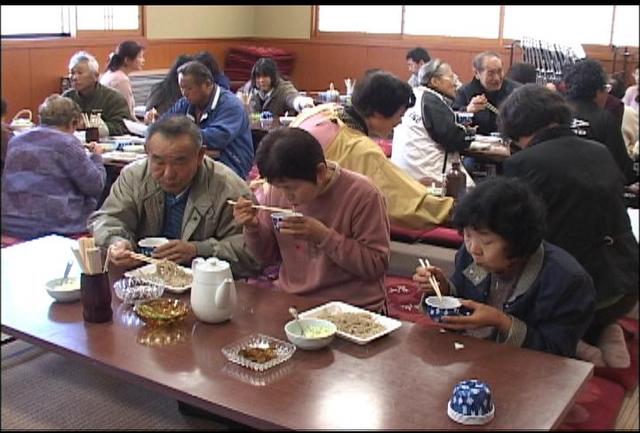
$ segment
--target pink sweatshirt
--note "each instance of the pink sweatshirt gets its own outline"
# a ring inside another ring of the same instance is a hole
[[[244,228],[244,237],[251,252],[264,264],[281,263],[278,286],[288,293],[319,296],[330,301],[341,301],[375,311],[380,310],[384,303],[384,275],[389,265],[390,249],[390,226],[384,197],[377,188],[364,176],[351,171],[342,169],[334,163],[329,162],[330,167],[335,167],[335,175],[327,189],[311,203],[297,207],[296,211],[315,218],[331,229],[331,233],[318,245],[283,234],[274,229],[269,212],[258,212],[259,228]],[[269,187],[264,196],[263,204],[287,208],[292,207],[281,191],[274,187]]]

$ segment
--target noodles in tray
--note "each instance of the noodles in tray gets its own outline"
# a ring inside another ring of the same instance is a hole
[[[147,275],[147,278],[155,282],[175,287],[180,287],[190,285],[192,282],[192,276],[175,263],[167,260],[163,260],[156,263],[156,268],[155,272]]]
[[[337,326],[338,330],[355,336],[359,338],[368,338],[385,330],[385,327],[377,322],[376,321],[371,314],[365,313],[346,312],[342,313],[330,314],[323,312],[317,316],[317,318],[331,321]]]

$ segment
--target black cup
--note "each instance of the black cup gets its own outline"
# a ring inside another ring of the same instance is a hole
[[[112,298],[110,285],[107,273],[95,274],[91,275],[82,273],[80,282],[81,292],[81,301],[83,309],[83,314],[84,320],[88,322],[99,323],[111,321],[113,312],[112,313],[111,302]]]
[[[99,136],[99,129],[96,127],[90,127],[85,129],[85,140],[87,143],[94,142],[98,142],[100,137]]]

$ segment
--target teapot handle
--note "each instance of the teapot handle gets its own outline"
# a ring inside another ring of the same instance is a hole
[[[195,268],[197,264],[200,264],[204,262],[204,259],[201,257],[197,257],[193,259],[191,267],[193,273],[194,272],[195,274]]]

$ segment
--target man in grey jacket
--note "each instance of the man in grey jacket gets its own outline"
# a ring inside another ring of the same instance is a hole
[[[128,251],[133,250],[138,240],[147,237],[163,236],[171,241],[154,249],[153,257],[188,264],[196,256],[215,256],[230,263],[233,275],[238,278],[257,274],[261,268],[245,247],[241,228],[233,220],[233,207],[227,204],[228,199],[237,200],[239,196],[251,197],[251,193],[246,183],[229,168],[206,157],[199,128],[185,116],[177,116],[164,119],[150,126],[145,144],[148,158],[130,164],[123,169],[102,207],[90,216],[89,225],[98,246],[112,246],[110,255],[112,263],[128,269],[141,263],[131,258]]]

